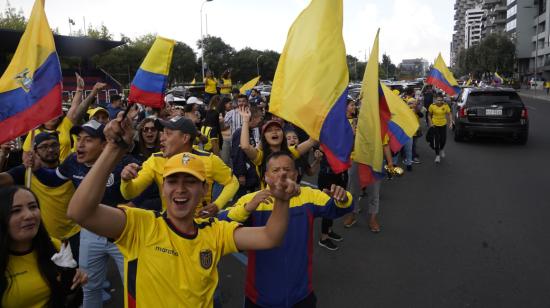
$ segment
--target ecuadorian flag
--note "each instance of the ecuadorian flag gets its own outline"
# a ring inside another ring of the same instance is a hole
[[[433,85],[442,90],[446,93],[451,96],[457,95],[459,93],[460,89],[457,82],[445,63],[440,52],[430,72],[426,82]]]
[[[62,75],[59,60],[56,51],[53,36],[45,14],[42,0],[36,0],[33,7],[26,29],[11,61],[0,80],[0,144],[7,142],[62,114],[61,104],[62,96]]]
[[[132,82],[128,99],[131,103],[138,103],[156,108],[162,108],[164,105],[164,93],[167,87],[169,70],[171,65],[173,52],[175,41],[170,39],[165,38],[158,36],[152,46],[136,74]]]
[[[353,131],[351,125],[346,117],[346,108],[347,90],[349,75],[347,66],[345,46],[342,34],[343,18],[343,5],[342,0],[312,0],[308,7],[299,15],[289,30],[286,43],[280,58],[274,78],[270,103],[270,112],[302,128],[314,139],[320,141],[323,150],[334,172],[339,173],[350,167],[350,156],[353,146]]]
[[[362,83],[362,106],[359,114],[355,140],[354,161],[358,162],[360,187],[365,187],[384,178],[384,154],[383,147],[387,144],[394,153],[399,151],[404,144],[408,142],[416,132],[419,126],[419,122],[414,113],[402,99],[379,81],[379,66],[378,62],[379,52],[379,32],[378,30]]]

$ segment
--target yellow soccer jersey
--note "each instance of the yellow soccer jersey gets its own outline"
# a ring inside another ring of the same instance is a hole
[[[19,308],[23,307],[30,308],[40,308],[47,307],[50,297],[51,292],[46,280],[41,274],[37,262],[37,256],[35,250],[26,254],[20,255],[10,254],[7,267],[6,277],[11,284],[4,293],[2,297],[1,307],[8,308]]]
[[[80,231],[80,227],[75,222],[68,218],[66,214],[69,202],[74,192],[74,187],[71,181],[68,181],[57,187],[52,187],[42,184],[33,174],[31,190],[35,193],[40,204],[41,217],[45,227],[51,237],[61,240],[67,239]]]
[[[231,94],[232,81],[233,80],[229,79],[222,78],[222,85],[225,86],[220,89],[220,94]]]
[[[212,199],[212,191],[213,183],[216,182],[225,187],[214,202],[221,210],[231,199],[237,191],[239,187],[238,180],[233,176],[232,171],[219,157],[211,153],[193,148],[192,153],[200,157],[205,165],[208,189],[203,201],[210,203]],[[163,157],[162,151],[154,154],[147,160],[143,163],[142,168],[138,173],[138,177],[130,181],[121,180],[121,192],[123,197],[128,200],[138,197],[154,180],[162,194],[162,190],[164,165],[167,159]],[[162,206],[164,211],[166,208],[166,202],[162,197]]]
[[[451,112],[449,105],[445,104],[444,104],[440,107],[439,108],[436,104],[432,104],[429,108],[429,113],[431,113],[432,117],[432,124],[435,126],[445,126],[447,123],[447,119],[446,115]]]
[[[217,94],[217,80],[214,78],[205,78],[204,82],[205,84],[205,92],[209,94]]]
[[[58,134],[60,145],[60,161],[64,161],[69,155],[73,150],[71,144],[71,139],[70,130],[73,126],[73,124],[69,118],[64,117],[62,121],[58,126],[55,131],[52,131],[44,129],[35,129],[35,135],[36,135],[42,132],[57,132]],[[27,152],[32,150],[31,139],[31,134],[28,134],[24,142],[23,147],[23,151]]]
[[[115,243],[118,247],[125,259],[125,307],[213,307],[213,297],[218,281],[217,265],[221,256],[232,253],[237,251],[233,234],[239,224],[235,222],[220,221],[213,219],[196,223],[197,231],[195,235],[188,235],[180,232],[171,223],[167,217],[151,211],[120,206],[126,212],[127,221],[123,232]]]

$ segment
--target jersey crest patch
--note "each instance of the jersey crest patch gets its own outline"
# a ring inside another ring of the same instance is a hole
[[[204,250],[201,250],[200,253],[200,261],[201,265],[204,269],[208,269],[212,266],[213,260],[213,258],[212,251],[208,249]]]

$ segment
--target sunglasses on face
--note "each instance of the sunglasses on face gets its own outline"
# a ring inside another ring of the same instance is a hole
[[[144,132],[157,132],[157,129],[154,127],[145,127],[141,130]]]

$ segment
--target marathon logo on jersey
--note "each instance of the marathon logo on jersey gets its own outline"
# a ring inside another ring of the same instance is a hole
[[[204,250],[201,250],[200,253],[200,261],[201,265],[204,269],[208,269],[212,266],[213,260],[213,258],[212,251],[208,249]]]
[[[159,246],[155,246],[155,251],[156,251],[167,254],[175,256],[179,256],[178,252],[176,250],[168,248],[161,247]]]

